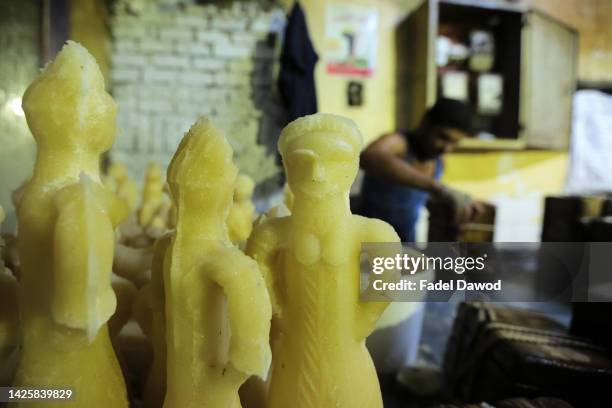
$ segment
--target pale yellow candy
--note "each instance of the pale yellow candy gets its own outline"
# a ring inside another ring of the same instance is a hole
[[[152,247],[148,246],[141,248],[136,248],[118,243],[115,246],[115,255],[113,261],[113,271],[118,275],[132,282],[139,289],[150,280],[149,274],[153,253]]]
[[[169,230],[169,217],[172,205],[171,201],[168,195],[167,196],[164,192],[162,198],[153,215],[149,221],[145,229],[145,233],[151,238],[156,240]]]
[[[116,336],[127,323],[132,316],[132,306],[137,295],[137,290],[134,284],[128,280],[117,275],[113,274],[111,278],[111,284],[117,300],[117,306],[115,311],[108,323],[109,333],[113,340]]]
[[[107,323],[115,309],[116,300],[111,285],[111,270],[113,257],[114,229],[127,212],[126,206],[100,183],[99,157],[112,146],[116,132],[116,105],[104,88],[103,78],[93,57],[79,44],[70,41],[25,92],[23,106],[28,124],[37,142],[38,150],[33,176],[26,186],[17,209],[19,225],[18,247],[21,264],[21,309],[23,336],[22,353],[14,384],[20,387],[68,387],[74,390],[74,407],[127,407],[126,387],[108,334]],[[26,407],[64,407],[66,402],[41,401],[23,403]],[[15,402],[12,407],[23,405]]]
[[[234,203],[230,210],[227,220],[227,224],[230,238],[232,242],[237,243],[245,241],[251,233],[255,216],[255,207],[252,201],[252,197],[255,186],[254,181],[248,176],[244,174],[240,174],[236,180],[234,195]]]
[[[166,339],[165,298],[163,277],[165,256],[171,240],[171,235],[167,234],[156,241],[154,249],[154,254],[151,275],[151,280],[148,286],[149,295],[148,297],[151,316],[150,325],[146,333],[152,345],[153,351],[153,361],[146,382],[144,396],[144,408],[159,408],[163,406],[166,389]]]
[[[370,356],[365,346],[365,339],[388,304],[384,302],[359,303],[360,246],[362,242],[399,242],[399,238],[391,226],[381,221],[352,215],[349,206],[349,189],[357,173],[362,140],[359,131],[350,120],[332,115],[318,114],[298,119],[285,128],[280,137],[279,146],[293,199],[290,216],[278,218],[267,218],[255,228],[247,244],[247,253],[257,261],[266,280],[272,300],[274,313],[272,336],[273,362],[267,404],[267,408],[381,408],[382,402],[377,376]]]
[[[290,189],[289,184],[286,183],[283,190],[284,200],[283,202],[286,208],[287,208],[290,212],[293,205],[294,200],[294,196]]]
[[[166,255],[164,275],[167,354],[167,389],[164,407],[169,408],[240,408],[238,393],[239,386],[251,375],[266,376],[271,357],[268,339],[271,315],[271,307],[265,284],[256,264],[233,245],[229,239],[225,222],[232,200],[237,169],[232,160],[232,149],[223,135],[206,118],[201,118],[184,137],[170,164],[167,177],[172,197],[178,210],[177,224]]]
[[[135,213],[130,213],[126,218],[120,225],[118,229],[118,242],[127,245],[129,245],[132,240],[139,236],[143,234],[143,229],[138,224],[137,219]]]
[[[129,176],[126,166],[120,162],[114,162],[109,166],[108,173],[104,180],[106,185],[114,191],[127,205],[130,211],[134,210],[135,207],[138,200],[138,188],[136,184]]]
[[[160,165],[154,162],[149,162],[145,176],[145,181],[143,187],[143,192],[141,204],[138,214],[138,221],[140,225],[144,227],[148,226],[154,216],[157,212],[159,207],[162,203],[163,195],[163,190],[164,184],[162,178],[162,171]]]
[[[176,227],[177,216],[177,212],[176,205],[172,203],[169,209],[168,215],[167,218],[167,228],[172,229]]]
[[[255,187],[255,183],[252,178],[245,174],[239,174],[236,179],[234,191],[234,200],[239,202],[244,201],[251,200],[252,198]]]
[[[87,176],[82,176],[81,182],[68,185],[55,194],[56,217],[52,239],[53,249],[53,272],[51,312],[56,323],[75,329],[86,330],[90,341],[96,337],[100,328],[109,320],[116,308],[116,299],[111,283],[111,276],[114,239],[114,226],[108,212],[109,201],[114,199],[110,192],[103,190],[100,184],[96,184]]]

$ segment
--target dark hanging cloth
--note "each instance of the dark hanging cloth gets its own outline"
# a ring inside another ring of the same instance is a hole
[[[279,79],[278,83],[279,91],[287,112],[287,122],[293,121],[299,117],[317,112],[317,105],[314,72],[315,66],[318,60],[318,56],[313,46],[309,35],[305,16],[300,4],[296,1],[292,9],[285,29],[284,42],[281,54]]]

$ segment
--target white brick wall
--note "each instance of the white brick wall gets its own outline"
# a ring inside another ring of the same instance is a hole
[[[147,57],[141,54],[125,53],[121,53],[117,53],[113,54],[112,58],[112,62],[114,66],[137,67],[141,67],[147,64]]]
[[[155,66],[163,69],[166,68],[184,68],[186,69],[190,67],[190,58],[187,56],[180,56],[169,54],[167,55],[156,55],[151,58],[151,63]]]
[[[179,71],[173,71],[156,68],[148,68],[148,67],[144,69],[144,83],[173,83],[177,79],[179,75]]]
[[[207,71],[220,71],[224,69],[226,65],[225,61],[218,59],[214,58],[204,57],[197,56],[192,59],[192,66],[197,69]]]
[[[162,41],[172,40],[191,41],[194,36],[193,30],[191,28],[178,26],[179,27],[162,27],[159,31],[159,36]]]
[[[139,70],[119,67],[116,67],[112,72],[111,77],[114,84],[119,84],[127,82],[136,82],[139,80],[140,74]]]
[[[212,74],[200,72],[185,72],[180,74],[179,79],[180,83],[186,86],[195,86],[210,85],[214,83],[213,76]]]
[[[211,28],[206,30],[197,30],[197,41],[204,42],[208,44],[223,44],[230,43],[230,37],[228,33],[219,31],[213,31]]]
[[[210,4],[203,6],[192,4],[183,7],[153,6],[147,8],[137,15],[117,11],[111,25],[113,36],[111,81],[113,94],[119,106],[118,123],[121,130],[111,154],[113,159],[123,161],[130,169],[134,176],[140,179],[148,162],[155,159],[166,166],[183,135],[200,114],[208,114],[224,130],[235,150],[235,159],[240,169],[259,179],[266,178],[276,171],[273,157],[258,141],[269,142],[270,136],[261,134],[265,105],[260,101],[271,101],[273,93],[272,65],[275,57],[274,49],[265,43],[274,11],[266,11],[256,2],[239,1],[223,8]]]

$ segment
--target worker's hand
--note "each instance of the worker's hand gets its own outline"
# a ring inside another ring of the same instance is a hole
[[[483,203],[472,199],[472,197],[465,193],[451,188],[447,186],[441,186],[437,192],[437,196],[441,199],[450,203],[455,210],[455,220],[459,225],[470,221],[478,214],[485,212],[485,207]]]
[[[486,210],[485,204],[482,202],[474,200],[466,204],[461,208],[457,212],[457,220],[458,224],[463,224],[472,221],[476,215],[483,214]]]

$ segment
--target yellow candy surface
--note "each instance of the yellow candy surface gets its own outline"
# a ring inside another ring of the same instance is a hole
[[[168,408],[239,408],[238,388],[250,375],[266,376],[270,362],[269,334],[271,314],[271,306],[263,279],[255,262],[230,243],[225,222],[231,205],[237,169],[232,162],[232,151],[227,141],[207,119],[201,118],[190,130],[181,143],[170,164],[167,177],[172,198],[177,209],[177,222],[165,260],[164,276],[167,355],[167,388],[164,406]]]
[[[240,174],[236,180],[234,194],[234,203],[230,210],[227,220],[229,235],[232,242],[237,243],[245,241],[251,233],[255,214],[255,207],[251,200],[255,186],[254,182],[248,175]]]
[[[117,194],[119,198],[123,200],[131,212],[135,207],[138,199],[138,189],[136,183],[129,177],[127,168],[122,162],[116,162],[111,164],[108,170],[108,173],[105,179],[105,184]]]
[[[143,187],[143,192],[141,206],[138,212],[138,221],[141,226],[147,226],[152,220],[162,202],[163,196],[163,184],[161,167],[156,162],[152,162],[148,165],[145,177],[145,181]]]
[[[279,145],[292,197],[291,215],[278,218],[268,218],[256,227],[247,243],[247,253],[257,261],[266,280],[272,300],[274,312],[272,336],[273,363],[267,408],[381,408],[382,402],[377,376],[364,341],[386,306],[385,302],[359,303],[359,275],[360,243],[365,242],[399,242],[399,238],[391,226],[381,221],[352,215],[349,206],[349,190],[358,170],[358,160],[362,141],[359,131],[351,121],[334,115],[319,114],[297,119],[282,131]]]
[[[145,390],[144,403],[145,408],[158,408],[163,406],[166,390],[166,337],[165,298],[163,275],[165,258],[171,239],[171,235],[167,234],[156,241],[154,248],[154,252],[151,275],[151,280],[149,284],[150,295],[151,325],[148,335],[152,345],[153,351],[153,361],[146,381]]]
[[[21,263],[23,337],[22,352],[14,384],[20,387],[68,387],[74,390],[74,405],[81,407],[127,407],[126,388],[109,338],[107,323],[115,308],[116,301],[110,281],[114,243],[113,230],[126,214],[126,206],[100,184],[99,157],[112,145],[116,132],[116,105],[104,88],[103,78],[93,57],[79,44],[70,41],[25,92],[23,106],[27,120],[38,146],[37,158],[32,178],[25,188],[17,210],[19,225],[18,247]],[[24,402],[27,407],[62,407],[66,402]]]

